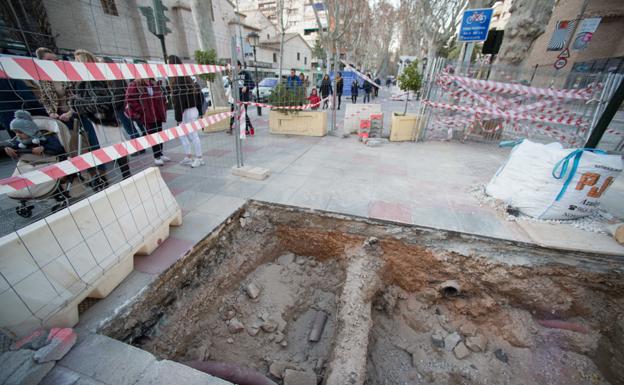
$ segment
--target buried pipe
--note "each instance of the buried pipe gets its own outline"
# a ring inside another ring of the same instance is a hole
[[[449,280],[444,282],[439,285],[439,289],[440,293],[446,297],[453,297],[458,296],[461,292],[461,288],[458,282],[454,280]]]
[[[189,362],[185,362],[184,364],[195,369],[230,382],[240,385],[277,385],[276,383],[254,369],[238,365],[238,364],[230,362],[208,361],[191,361]]]
[[[372,327],[372,300],[375,294],[381,286],[381,280],[377,272],[381,269],[382,264],[380,256],[383,252],[377,242],[367,240],[361,248],[347,251],[347,265],[345,282],[338,303],[339,307],[337,315],[338,328],[328,374],[325,385],[363,385],[366,376],[365,372],[368,352],[369,333]]]
[[[328,316],[324,311],[316,311],[315,317],[309,337],[309,342],[318,342],[321,338]]]

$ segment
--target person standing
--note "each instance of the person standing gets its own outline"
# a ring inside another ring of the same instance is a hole
[[[85,116],[78,114],[71,110],[69,105],[69,101],[72,95],[72,82],[53,81],[39,80],[40,91],[40,101],[48,114],[51,118],[60,120],[72,130],[73,126],[70,122],[74,119],[78,119],[80,124],[86,133],[90,145],[89,150],[100,149],[99,142],[93,123]],[[38,59],[42,60],[59,61],[55,53],[48,48],[41,47],[36,50],[36,55]]]
[[[166,100],[160,87],[150,79],[136,79],[129,84],[126,93],[126,110],[130,118],[140,122],[146,129],[148,134],[156,133],[162,131],[162,125],[166,120]],[[160,166],[164,165],[164,162],[171,160],[163,154],[163,143],[157,143],[151,147],[152,149],[155,165]]]
[[[338,104],[337,109],[340,110],[341,104],[341,99],[343,92],[343,79],[340,72],[337,72],[336,83],[336,92]]]
[[[354,104],[357,102],[357,99],[359,91],[359,84],[357,79],[354,79],[351,85],[351,99]]]
[[[296,75],[296,71],[293,67],[290,72],[290,74],[287,78],[287,88],[292,89],[294,89],[299,86],[302,86],[302,81],[301,77]]]
[[[321,108],[326,109],[328,106],[328,98],[331,93],[332,95],[332,89],[331,82],[330,78],[328,74],[325,74],[321,82],[320,89],[322,99],[324,99],[323,107]]]
[[[250,102],[252,93],[251,90],[256,86],[250,74],[247,70],[243,69],[240,61],[238,61],[238,72],[240,80],[239,99],[242,102]],[[252,136],[256,133],[252,125],[248,112],[248,104],[244,104],[245,113],[246,119],[246,134]]]
[[[378,75],[373,82],[378,86],[376,87],[374,87],[374,97],[377,98],[378,96],[379,90],[381,86],[381,80]]]
[[[18,110],[26,110],[32,115],[38,115],[47,116],[47,113],[36,97],[33,91],[23,80],[15,79],[0,79],[0,127],[8,132],[10,137],[14,137],[15,133],[10,128],[10,124],[14,117],[14,112]]]
[[[373,86],[372,85],[367,79],[364,79],[364,81],[363,88],[365,93],[363,103],[370,103],[370,99],[372,91]],[[370,80],[370,74],[367,74],[367,76]]]
[[[172,77],[169,82],[171,98],[174,109],[176,124],[187,123],[192,123],[198,119],[203,106],[203,101],[201,95],[201,91],[197,83],[189,76],[182,76],[180,77]],[[185,153],[185,158],[180,163],[195,168],[204,165],[201,146],[201,142],[197,131],[193,131],[186,135],[179,136]],[[167,60],[168,64],[183,64],[181,59],[175,55],[170,55]],[[189,138],[191,139],[195,152],[195,158],[192,153]]]
[[[319,108],[320,100],[319,95],[318,97],[317,89],[315,88],[313,88],[309,97],[308,98],[309,103],[312,104],[311,110],[316,110]]]

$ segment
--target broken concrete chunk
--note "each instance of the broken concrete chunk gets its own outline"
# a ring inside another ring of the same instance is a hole
[[[287,367],[287,363],[279,361],[274,361],[269,367],[269,373],[274,377],[278,379],[282,379],[285,371]]]
[[[321,338],[327,319],[327,314],[323,311],[316,311],[315,318],[312,325],[312,328],[309,335],[309,342],[318,342]]]
[[[245,328],[242,322],[236,318],[232,318],[232,319],[228,321],[228,331],[232,334],[238,333],[245,329]]]
[[[432,334],[431,338],[432,344],[434,347],[439,348],[444,348],[445,344],[444,336],[440,335],[442,334]]]
[[[259,286],[252,282],[253,283],[249,283],[245,288],[245,291],[249,298],[253,299],[257,299],[260,294],[261,290]]]
[[[38,385],[42,380],[54,366],[54,362],[47,362],[43,364],[38,364],[32,359],[33,353],[31,350],[6,351],[0,358],[0,383],[7,385]]]
[[[470,351],[463,342],[459,342],[455,347],[453,350],[453,352],[456,358],[461,360],[469,356],[471,352]]]
[[[12,352],[20,349],[26,349],[37,350],[46,345],[47,343],[48,332],[42,329],[38,329],[29,335],[13,343],[9,348]]]
[[[471,336],[475,336],[477,332],[477,329],[475,325],[471,324],[463,324],[460,328],[460,333],[465,336],[467,337]]]
[[[11,351],[3,353],[0,357],[0,384],[4,384],[4,383],[9,376],[28,361],[32,361],[32,357],[33,353],[31,350],[18,350],[16,351]]]
[[[277,259],[278,264],[285,266],[290,264],[294,262],[295,258],[295,256],[294,254],[289,252],[289,253],[284,254]]]
[[[261,329],[264,331],[268,333],[272,333],[276,331],[278,326],[277,322],[271,319],[270,319],[261,324]]]
[[[259,333],[260,329],[261,328],[252,325],[248,328],[247,329],[247,333],[251,336],[255,336]]]
[[[471,351],[476,352],[485,352],[486,350],[487,340],[483,334],[476,334],[478,335],[472,337],[468,337],[466,340],[466,345]]]
[[[60,365],[57,365],[45,376],[39,385],[76,385],[80,378],[80,374],[64,367]]]
[[[284,385],[316,385],[317,381],[315,373],[306,371],[299,371],[288,369],[286,369],[284,373]]]
[[[446,350],[448,351],[452,351],[457,344],[461,341],[461,336],[456,332],[454,332],[450,334],[444,339],[444,345]]]
[[[41,364],[52,361],[57,361],[64,357],[71,349],[74,345],[77,339],[77,334],[70,328],[52,328],[48,337],[49,344],[41,348],[35,353],[33,357],[36,362]]]

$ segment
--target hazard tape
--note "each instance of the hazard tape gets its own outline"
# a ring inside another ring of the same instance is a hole
[[[355,72],[357,75],[373,85],[373,86],[381,89],[381,85],[376,84],[373,80],[368,77],[351,66],[348,63],[341,59],[341,62],[345,65],[345,69]]]
[[[493,92],[507,94],[529,95],[536,96],[546,96],[566,99],[589,100],[595,90],[591,87],[579,89],[567,89],[560,90],[549,88],[543,88],[526,86],[517,84],[493,81],[470,78],[461,76],[444,74],[439,76],[440,81],[445,81],[449,83],[455,81],[471,87],[477,89],[488,92]]]
[[[53,61],[22,57],[0,56],[0,78],[7,78],[40,81],[98,81],[149,78],[158,78],[196,75],[221,72],[228,68],[224,66],[193,64],[140,64],[118,63],[85,63],[69,61]]]
[[[318,102],[299,106],[276,106],[263,103],[255,102],[243,102],[239,101],[238,104],[255,106],[272,109],[277,109],[298,110],[302,110],[307,109],[318,106],[325,101],[329,100],[331,98],[328,96]]]
[[[115,160],[137,152],[191,133],[218,122],[231,116],[233,112],[224,112],[203,118],[155,133],[126,141],[88,152],[51,165],[16,176],[0,179],[0,194],[3,194],[59,179]]]

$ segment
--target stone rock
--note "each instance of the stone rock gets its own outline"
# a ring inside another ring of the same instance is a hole
[[[287,347],[288,345],[287,340],[285,339],[279,344],[283,347]]]
[[[494,352],[495,357],[502,362],[507,363],[508,363],[508,357],[506,353],[501,349],[496,349]]]
[[[295,258],[295,256],[294,254],[289,252],[289,253],[284,254],[277,259],[278,264],[285,266],[290,264],[294,262]]]
[[[469,356],[471,352],[470,351],[463,342],[459,342],[455,347],[453,350],[453,352],[456,358],[461,360]]]
[[[432,334],[431,337],[432,345],[437,348],[441,348],[440,349],[445,347],[445,340],[443,335],[435,333],[437,334]]]
[[[475,336],[477,332],[477,329],[475,325],[471,324],[463,324],[460,328],[460,333],[466,337]]]
[[[2,357],[2,361],[0,364],[0,379],[7,377],[2,383],[5,385],[38,385],[44,377],[51,371],[55,364],[54,362],[48,362],[41,364],[36,363],[32,358],[33,352],[29,350],[20,350],[18,351],[5,353]],[[19,362],[19,366],[14,366],[9,370],[5,371],[5,365],[10,366],[17,364]],[[5,355],[10,353],[12,356],[6,357]]]
[[[273,361],[269,367],[269,373],[274,377],[278,379],[279,379],[283,378],[284,372],[285,371],[287,367],[287,363],[278,361]]]
[[[16,351],[11,351],[3,353],[0,357],[0,384],[3,384],[9,377],[13,373],[20,367],[28,361],[32,361],[33,351],[29,350],[18,350]]]
[[[46,345],[48,341],[48,332],[42,329],[38,329],[29,335],[15,342],[8,348],[12,351],[23,349],[37,350]]]
[[[444,342],[444,346],[447,351],[452,351],[455,347],[461,340],[461,336],[456,332],[454,332],[445,337]]]
[[[229,338],[225,341],[229,344],[233,344],[234,340],[231,338]]]
[[[284,340],[285,336],[284,334],[278,331],[279,332],[275,335],[275,339],[273,340],[277,343],[281,343]]]
[[[295,261],[297,264],[301,265],[305,264],[305,263],[307,259],[306,257],[302,256],[297,256],[297,257]]]
[[[454,331],[453,327],[450,325],[448,321],[446,316],[441,314],[437,314],[436,317],[439,324],[445,331],[449,333],[453,333]]]
[[[317,385],[317,381],[315,373],[306,371],[299,371],[288,369],[286,369],[283,376],[284,380],[284,385]]]
[[[245,291],[249,298],[252,299],[257,299],[260,294],[261,290],[259,286],[252,282],[253,283],[249,283],[245,288]]]
[[[242,322],[236,318],[233,318],[228,321],[227,326],[228,324],[228,331],[232,334],[238,333],[244,330],[245,328]]]
[[[537,332],[536,324],[531,315],[528,311],[516,309],[509,309],[499,322],[502,326],[500,329],[500,336],[504,339],[511,345],[515,347],[525,348],[529,348],[535,345],[535,336]]]
[[[477,334],[476,336],[468,337],[466,340],[466,345],[471,351],[476,352],[485,352],[486,350],[487,341],[486,337],[482,334]]]
[[[247,329],[247,333],[251,336],[255,336],[259,333],[260,329],[261,328],[252,325],[248,328]]]
[[[262,323],[261,328],[264,331],[268,333],[272,333],[276,331],[278,327],[278,323],[272,319],[269,319]]]
[[[52,328],[48,337],[49,344],[41,348],[35,353],[33,357],[36,362],[41,364],[42,363],[53,361],[57,361],[61,359],[69,352],[76,342],[77,338],[77,334],[70,328]]]

